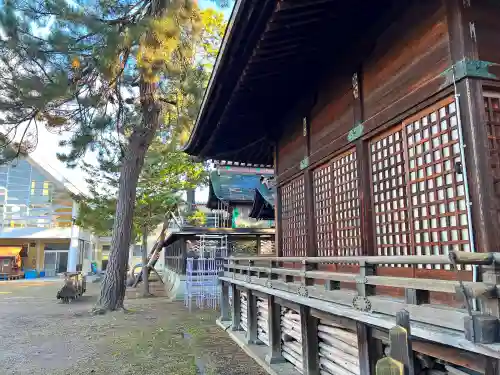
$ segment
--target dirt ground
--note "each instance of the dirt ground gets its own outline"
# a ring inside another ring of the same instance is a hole
[[[0,374],[7,375],[41,374],[54,375],[112,374],[117,375],[133,374],[162,375],[264,375],[264,371],[233,342],[226,333],[215,325],[216,311],[200,310],[189,313],[180,302],[169,302],[164,298],[132,299],[125,304],[131,313],[118,312],[94,317],[89,312],[97,299],[99,284],[88,283],[88,292],[79,300],[68,305],[58,303],[55,298],[60,282],[26,281],[19,282],[0,282]]]

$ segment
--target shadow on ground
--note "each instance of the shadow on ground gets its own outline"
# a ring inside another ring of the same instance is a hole
[[[93,316],[89,314],[98,294],[99,284],[90,284],[86,297],[69,304],[58,303],[55,298],[59,283],[52,283],[44,285],[34,285],[28,288],[12,284],[0,284],[0,367],[4,375],[44,374],[57,375],[109,374],[118,375],[132,374],[165,375],[242,375],[247,374],[264,375],[264,371],[250,358],[239,349],[220,328],[215,326],[216,312],[208,310],[188,312],[181,303],[168,301],[163,298],[134,299],[127,302],[130,313],[117,312],[99,316]]]

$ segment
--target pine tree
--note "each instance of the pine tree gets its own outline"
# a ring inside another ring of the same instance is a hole
[[[57,156],[69,166],[75,167],[87,151],[98,152],[100,164],[118,165],[119,182],[113,228],[111,253],[98,304],[102,311],[122,309],[125,292],[125,276],[132,233],[136,188],[146,153],[158,131],[164,131],[171,141],[168,146],[174,148],[178,141],[185,138],[208,78],[208,73],[200,59],[196,55],[203,28],[202,16],[194,0],[79,0],[68,2],[61,0],[5,0],[0,6],[0,124],[2,128],[3,162],[32,151],[37,145],[38,130],[42,125],[54,132],[72,131],[72,138],[60,145],[70,147],[70,151]]]
[[[140,240],[142,245],[143,265],[146,266],[147,250],[147,238],[158,225],[165,220],[166,215],[170,212],[175,212],[182,200],[181,192],[205,183],[207,178],[206,168],[203,164],[193,162],[189,156],[179,150],[171,150],[165,147],[157,138],[152,144],[145,157],[145,164],[140,175],[137,188],[133,224],[133,241],[136,242]],[[98,234],[109,236],[112,231],[114,212],[116,205],[116,193],[119,183],[118,167],[109,164],[96,167],[85,163],[84,168],[89,176],[88,181],[90,196],[79,196],[80,207],[77,224]],[[143,267],[143,277],[144,295],[149,295],[149,287],[146,276],[147,270]],[[107,181],[105,185],[96,186],[95,180]]]

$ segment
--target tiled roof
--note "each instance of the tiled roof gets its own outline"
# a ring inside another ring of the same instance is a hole
[[[268,177],[270,174],[260,174],[257,169],[255,174],[238,173],[230,170],[222,170],[217,171],[212,171],[210,175],[209,197],[207,206],[215,209],[217,205],[217,201],[222,201],[228,203],[246,203],[250,204],[253,202],[255,194],[255,190],[260,188],[261,186],[266,189],[261,182],[261,177],[264,176]]]

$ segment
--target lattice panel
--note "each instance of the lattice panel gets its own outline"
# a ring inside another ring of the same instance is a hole
[[[375,235],[377,256],[411,255],[410,232],[406,188],[405,165],[402,130],[398,129],[372,141],[370,147],[372,170],[372,186]]]
[[[500,181],[500,94],[490,93],[485,93],[485,97],[484,97],[487,122],[488,138],[489,143],[490,159],[491,172],[495,181]],[[497,221],[500,222],[500,184],[496,182],[495,186]]]
[[[455,102],[451,102],[430,113],[404,124],[408,149],[408,181],[413,227],[413,240],[416,255],[447,255],[451,250],[470,251],[466,201],[465,196],[464,177],[461,171],[461,162],[458,125]],[[433,266],[438,269],[443,266]],[[433,268],[430,264],[426,268]],[[449,265],[444,268],[449,269]]]
[[[335,232],[332,192],[333,194],[332,183],[332,169],[330,164],[318,168],[313,171],[314,208],[316,228],[316,239],[318,256],[335,256],[335,240],[334,236]]]
[[[334,159],[332,163],[334,194],[334,201],[336,244],[336,255],[341,256],[352,256],[361,255],[361,236],[360,213],[360,206],[358,186],[358,178],[356,156],[355,151],[351,151]]]
[[[283,256],[306,256],[306,231],[305,208],[304,181],[304,177],[300,176],[290,182],[281,188],[282,194],[282,227]]]

